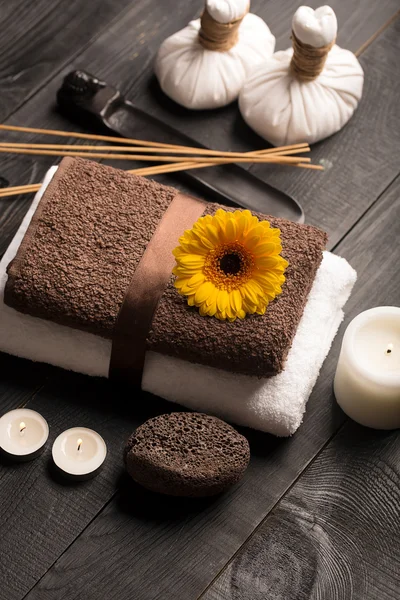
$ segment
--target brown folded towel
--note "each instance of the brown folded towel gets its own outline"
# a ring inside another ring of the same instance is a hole
[[[111,339],[122,301],[137,266],[163,214],[177,193],[175,189],[116,169],[81,159],[64,158],[42,198],[15,259],[9,265],[4,302],[20,311]],[[255,215],[281,230],[282,256],[289,261],[282,293],[268,307],[264,316],[252,315],[233,323],[200,316],[197,309],[190,308],[174,287],[172,276],[156,310],[147,340],[147,350],[152,350],[194,362],[249,375],[270,376],[282,370],[317,270],[322,259],[322,251],[326,243],[326,234],[316,228],[262,215]],[[210,203],[205,205],[204,214],[214,214],[221,205]]]

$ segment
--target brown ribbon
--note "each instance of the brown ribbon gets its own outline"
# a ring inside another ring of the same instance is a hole
[[[128,381],[140,387],[146,349],[146,342],[156,308],[164,290],[170,279],[175,262],[172,251],[178,244],[179,237],[201,216],[205,208],[205,204],[199,200],[183,194],[177,194],[165,212],[136,269],[120,309],[113,334],[111,357],[109,371],[110,379]]]

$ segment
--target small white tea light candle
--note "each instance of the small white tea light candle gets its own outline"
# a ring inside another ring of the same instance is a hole
[[[344,335],[334,383],[334,391],[338,403],[347,415],[362,425],[377,429],[394,429],[400,427],[400,307],[377,307],[359,314],[349,325]]]
[[[38,412],[28,409],[23,408],[13,410],[3,415],[0,420],[0,446],[3,452],[10,458],[14,460],[23,461],[34,459],[41,453],[48,438],[49,434],[49,428],[46,420]]]
[[[97,474],[106,457],[107,451],[106,445],[102,437],[96,432],[87,428],[78,427],[66,430],[57,437],[53,445],[52,452],[53,460],[57,467],[67,475],[74,478],[81,479],[89,478]]]

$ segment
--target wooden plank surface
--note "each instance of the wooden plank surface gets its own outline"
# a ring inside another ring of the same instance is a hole
[[[208,592],[201,596],[202,600],[398,600],[400,587],[400,521],[399,517],[400,495],[400,449],[398,432],[376,432],[348,422],[280,503]]]
[[[206,600],[304,600],[331,598],[338,600],[397,600],[400,588],[400,432],[382,432],[370,430],[349,422],[304,474],[202,598]],[[399,252],[393,248],[393,242],[400,238],[400,176],[378,202],[338,246],[337,253],[349,260],[358,273],[358,282],[346,308],[345,326],[359,313],[375,306],[398,305],[400,297],[398,275]],[[331,367],[330,379],[332,383],[342,335],[338,335],[328,359]]]
[[[393,74],[397,71],[399,47],[398,25],[394,25],[369,47],[361,59],[367,75],[363,100],[356,115],[342,132],[315,146],[311,155],[314,161],[323,160],[328,167],[325,173],[263,165],[253,169],[259,176],[298,199],[306,210],[306,221],[324,227],[331,236],[331,243],[335,243],[397,175],[400,168],[399,155],[391,150],[396,142],[397,121],[396,110],[400,82]],[[200,8],[200,3],[178,4],[176,21],[169,19],[170,9],[166,3],[157,7],[156,18],[149,22],[147,3],[126,12],[123,18],[97,39],[75,60],[18,111],[9,122],[31,126],[39,125],[50,128],[77,129],[73,125],[52,110],[56,92],[65,74],[75,67],[85,68],[115,84],[140,106],[200,141],[211,146],[229,149],[246,149],[266,145],[243,122],[235,104],[217,111],[190,112],[176,106],[157,90],[152,73],[152,60],[161,40],[185,23],[194,15],[193,4]],[[53,161],[47,157],[1,155],[0,160],[0,175],[14,185],[39,181],[46,169]],[[384,22],[380,16],[395,12],[394,4],[383,4],[385,9],[372,19],[369,11],[361,10],[365,4],[354,1],[335,5],[340,20],[347,25],[341,33],[343,46],[352,46],[353,36],[348,21],[355,26],[354,19],[361,21],[365,32],[364,42],[371,36],[371,23],[378,27]],[[28,197],[0,198],[0,253],[5,249],[17,228],[30,201]],[[254,2],[255,9],[270,22],[271,28],[279,30],[285,20],[274,3]],[[41,136],[24,136],[23,140],[44,141]],[[7,135],[7,139],[21,140],[21,136]],[[375,98],[382,97],[382,89],[385,101],[377,103]],[[292,12],[299,3],[291,2]],[[169,178],[174,184],[179,180]]]
[[[201,593],[339,427],[344,417],[332,402],[331,383],[339,345],[337,340],[312,396],[303,428],[292,440],[279,440],[249,431],[252,453],[251,466],[242,484],[220,499],[188,503],[159,498],[133,486],[122,473],[121,447],[131,429],[151,415],[172,409],[170,405],[144,395],[130,403],[125,393],[99,381],[64,373],[41,365],[40,369],[16,358],[0,356],[0,410],[22,405],[35,393],[28,405],[44,414],[51,424],[51,441],[61,430],[79,423],[94,428],[103,434],[111,451],[104,470],[94,481],[66,487],[52,477],[48,462],[41,460],[16,467],[0,463],[0,600],[7,600],[59,598],[93,598],[167,598],[191,599]],[[81,24],[74,10],[79,4],[71,3],[59,44],[71,42],[71,53],[66,56],[56,44],[56,59],[47,70],[40,67],[34,76],[19,77],[21,87],[14,90],[15,105],[27,98],[33,80],[42,88],[14,114],[10,122],[23,125],[76,129],[51,108],[63,75],[76,66],[85,68],[117,85],[141,106],[207,144],[235,149],[261,143],[244,127],[234,106],[214,112],[195,113],[179,110],[158,93],[151,74],[153,56],[161,40],[199,14],[202,2],[183,2],[172,3],[143,0],[133,4],[100,35],[100,24],[92,43],[82,52],[83,47],[89,40],[87,28],[93,13],[93,29],[101,20],[92,4]],[[395,76],[398,29],[394,24],[367,49],[362,60],[368,76],[364,99],[357,116],[357,128],[350,130],[352,121],[339,136],[349,133],[337,148],[336,136],[327,142],[329,151],[315,156],[336,160],[327,180],[304,178],[305,172],[290,176],[287,171],[275,170],[260,173],[266,180],[286,190],[301,193],[309,221],[325,226],[336,241],[376,199],[400,170],[395,149],[397,85]],[[332,4],[342,25],[339,35],[340,44],[356,50],[398,9],[397,2],[383,0],[377,9],[371,2],[353,1]],[[0,173],[13,184],[38,181],[52,161],[44,158],[1,156]],[[277,36],[279,49],[286,46],[290,17],[300,2],[254,1],[252,10],[266,18]],[[5,249],[25,213],[30,198],[0,199],[0,253]],[[29,48],[37,56],[52,56],[48,32],[48,16],[34,26]],[[23,66],[23,38],[14,35],[17,53]],[[46,27],[45,48],[40,49],[41,26]],[[9,54],[9,37],[0,37]],[[0,79],[0,93],[10,83]],[[75,34],[83,42],[78,54]],[[371,253],[371,264],[376,266],[376,255]],[[45,4],[42,0],[38,6],[43,13]],[[27,135],[33,142],[44,140]],[[49,382],[39,390],[48,377]]]
[[[365,72],[363,97],[357,110],[347,125],[335,135],[313,146],[310,156],[314,162],[323,164],[327,170],[320,172],[294,169],[270,165],[253,165],[250,170],[272,185],[294,197],[304,207],[306,222],[322,227],[329,233],[332,247],[393,180],[400,170],[400,161],[398,153],[392,151],[398,142],[399,114],[397,108],[400,91],[400,79],[397,74],[399,70],[397,57],[400,53],[400,19],[397,19],[359,58]],[[142,79],[126,90],[131,100],[142,108],[156,116],[160,116],[171,124],[208,146],[214,145],[229,150],[248,150],[264,147],[268,145],[245,124],[239,113],[235,103],[218,111],[203,111],[193,114],[193,111],[183,110],[161,93],[152,75],[145,72]],[[351,3],[341,3],[337,8],[340,22],[340,13],[344,22],[346,15],[353,24]],[[343,46],[353,49],[351,29],[341,30]]]
[[[0,416],[5,412],[24,405],[32,396],[36,392],[40,389],[46,380],[54,371],[46,365],[35,363],[8,355],[0,352]]]
[[[158,18],[152,18],[151,1],[144,1],[133,4],[128,12],[124,12],[119,22],[111,23],[104,34],[92,43],[79,59],[88,70],[96,71],[101,63],[107,73],[119,73],[119,77],[126,78],[132,83],[143,69],[150,71],[150,56],[145,60],[138,54],[143,47],[146,31],[148,37],[156,37],[159,43],[169,33],[172,23],[167,19],[171,12],[169,3],[162,3],[158,8]],[[69,122],[54,110],[56,92],[62,81],[64,75],[81,64],[77,59],[73,62],[68,62],[61,73],[47,84],[5,122],[27,126],[69,130],[73,131],[80,128]],[[0,176],[13,185],[38,182],[42,179],[48,167],[57,161],[50,157],[42,157],[1,154],[0,159]],[[31,196],[0,198],[0,255],[4,252],[16,231],[31,201]],[[198,3],[181,2],[177,7],[176,13],[185,23],[193,17],[194,3],[198,8]],[[22,136],[1,132],[1,140],[20,141]],[[43,142],[43,136],[24,135],[23,140]],[[0,95],[3,90],[0,82]],[[133,168],[133,164],[129,164],[129,168]],[[69,142],[64,137],[63,142]],[[71,143],[77,142],[71,138]]]
[[[102,0],[96,11],[92,3],[79,0],[70,0],[66,2],[59,0],[37,0],[30,2],[23,0],[0,0],[0,20],[1,24],[0,37],[0,121],[12,114],[65,64],[81,52],[103,30],[109,26],[118,15],[130,4],[129,0]]]
[[[116,404],[111,395],[104,403],[102,392],[106,386],[83,376],[73,376],[59,371],[57,378],[26,405],[40,412],[49,423],[50,434],[46,449],[41,457],[31,462],[14,464],[1,457],[0,462],[0,583],[0,600],[11,600],[23,598],[60,553],[75,539],[114,493],[121,471],[121,455],[124,438],[122,431],[129,429],[129,418],[125,416],[123,408],[110,414],[109,403]],[[64,430],[77,425],[92,428],[104,435],[108,446],[108,457],[101,474],[91,481],[77,483],[64,481],[52,470],[51,447],[55,437]]]
[[[324,365],[309,402],[305,420],[298,433],[290,440],[279,440],[263,434],[249,436],[252,454],[250,467],[241,485],[219,499],[198,503],[192,511],[188,503],[181,504],[175,499],[161,499],[127,484],[58,561],[28,596],[28,600],[51,600],[57,592],[71,600],[78,600],[83,590],[90,592],[92,599],[102,594],[120,600],[159,598],[167,600],[197,597],[212,580],[223,564],[233,556],[258,523],[262,514],[267,515],[299,474],[299,462],[303,469],[345,420],[333,399],[332,384],[344,328],[353,317],[363,310],[378,305],[397,304],[399,299],[398,253],[392,251],[392,242],[400,237],[400,177],[339,246],[337,252],[348,259],[358,272],[360,279],[346,308],[346,318]],[[361,491],[366,499],[370,483],[368,479],[364,485],[354,489],[353,523],[347,511],[347,528],[356,527],[362,506],[357,506],[357,499]],[[367,564],[376,565],[377,574],[385,557],[379,558],[379,544],[364,558]],[[286,597],[282,591],[281,595],[257,596],[265,600],[298,600],[295,595]],[[397,479],[399,474],[400,448],[398,444],[390,453],[391,465],[397,456]],[[385,497],[383,493],[373,497],[375,516],[378,504],[385,510]],[[366,545],[370,530],[366,527],[358,531],[361,547]],[[229,587],[230,598],[241,600],[241,595],[235,596],[238,583]],[[355,597],[364,600],[378,600],[371,587],[369,595]],[[342,480],[338,477],[335,499],[339,504]],[[393,553],[400,553],[400,539],[394,541]],[[355,459],[349,450],[346,455],[346,463],[351,465]],[[379,448],[380,433],[369,433]],[[244,573],[243,594],[251,586]],[[359,569],[354,576],[358,580],[365,565],[359,561]],[[385,490],[391,485],[396,489],[396,482],[387,481],[382,485]],[[289,535],[282,546],[282,554],[291,542]],[[259,600],[249,592],[242,600]],[[217,583],[210,596],[221,593]],[[350,433],[348,446],[358,438]],[[285,578],[278,571],[277,578],[284,585]],[[334,600],[351,598],[346,592]],[[323,569],[320,562],[315,561],[315,569]],[[332,570],[335,566],[335,556],[331,556]],[[331,509],[322,503],[320,511]],[[251,564],[250,556],[243,564]],[[315,595],[312,599],[329,597]],[[264,528],[268,532],[268,519]],[[308,555],[304,549],[304,562]],[[386,534],[386,524],[381,535]],[[371,453],[371,465],[375,456]],[[318,497],[318,485],[314,493]],[[148,576],[156,572],[156,578]]]

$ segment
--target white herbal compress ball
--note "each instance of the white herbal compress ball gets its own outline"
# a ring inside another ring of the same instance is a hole
[[[308,7],[302,6],[295,13],[292,24],[293,49],[275,53],[272,57],[254,69],[245,83],[239,98],[240,111],[245,121],[260,135],[274,145],[278,146],[300,142],[312,143],[327,137],[341,129],[351,117],[361,99],[364,79],[363,70],[354,54],[335,45],[337,23],[335,14],[329,6],[324,6],[314,10]]]
[[[186,27],[165,40],[159,50],[155,65],[155,72],[163,91],[176,102],[190,109],[209,109],[224,106],[237,98],[245,80],[251,69],[271,56],[275,46],[275,39],[265,22],[256,15],[248,13],[249,0],[207,0],[202,17],[192,22]]]

